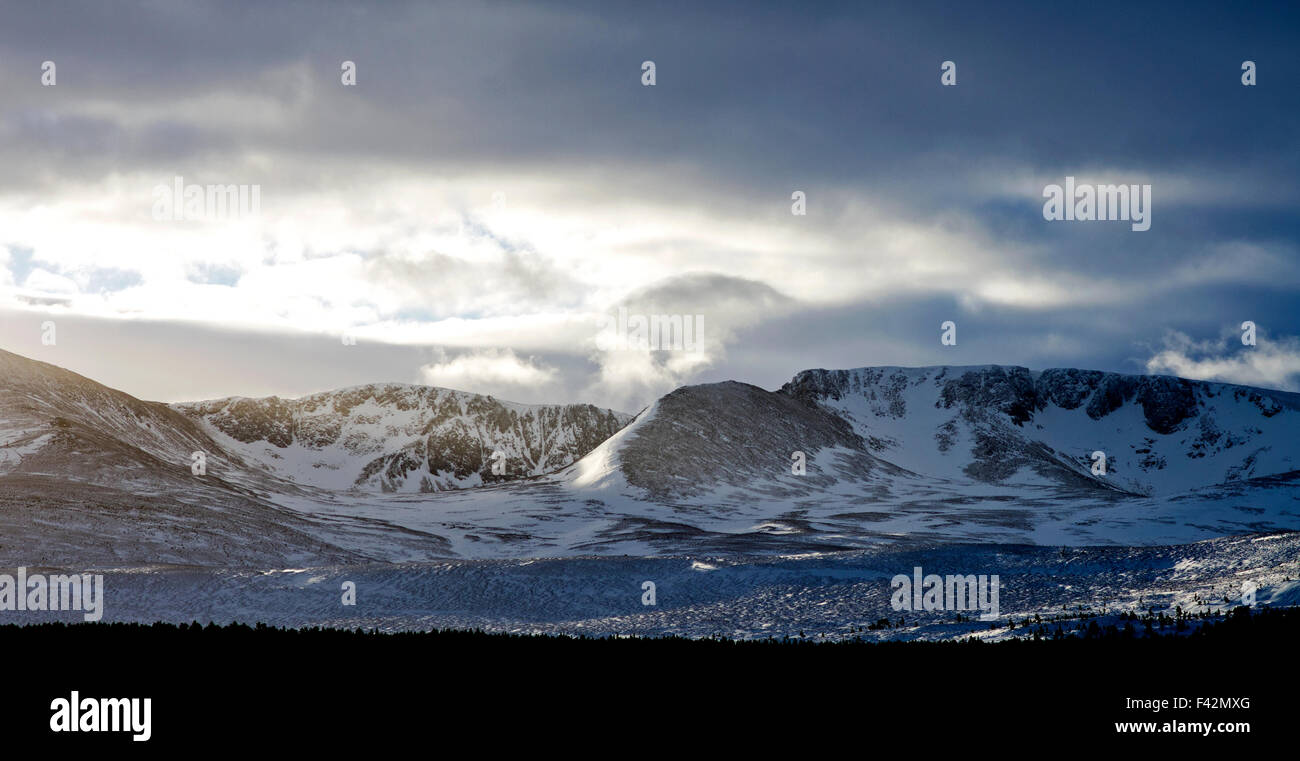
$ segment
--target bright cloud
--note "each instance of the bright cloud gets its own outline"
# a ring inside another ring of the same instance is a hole
[[[486,349],[448,357],[444,354],[439,360],[421,368],[422,378],[430,385],[482,393],[508,396],[514,392],[524,392],[530,401],[535,400],[537,390],[544,390],[558,379],[554,369],[541,365],[532,358],[520,358],[511,350]]]
[[[1195,341],[1181,333],[1173,332],[1167,337],[1165,348],[1150,358],[1145,365],[1149,372],[1171,374],[1188,378],[1258,386],[1293,391],[1300,390],[1300,338],[1290,336],[1274,340],[1258,335],[1256,346],[1244,346],[1237,337],[1208,341]]]

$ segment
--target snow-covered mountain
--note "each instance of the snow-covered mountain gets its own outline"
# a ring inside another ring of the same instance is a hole
[[[173,405],[143,402],[51,365],[0,352],[0,550],[16,559],[76,557],[106,562],[232,563],[252,557],[276,563],[419,560],[435,557],[529,557],[583,554],[764,553],[852,549],[888,543],[947,542],[1152,545],[1263,531],[1300,530],[1300,398],[1295,394],[1164,377],[990,366],[805,370],[775,392],[736,382],[683,386],[634,417],[585,405],[522,406],[460,391],[392,384],[362,386],[295,399],[229,399]],[[207,453],[207,475],[192,475],[189,457],[195,450]],[[1095,451],[1106,454],[1106,471],[1093,473]],[[504,474],[493,474],[493,452],[503,453]]]
[[[961,541],[1071,544],[1175,542],[1254,531],[1300,529],[1300,443],[1294,436],[1300,416],[1300,396],[1220,383],[1064,369],[1037,372],[1017,367],[982,366],[804,371],[776,392],[733,382],[683,387],[660,399],[624,429],[556,478],[571,500],[602,504],[619,519],[614,528],[593,534],[586,546],[643,543],[752,551],[776,544],[789,551],[903,541]],[[1106,470],[1093,473],[1096,452],[1105,454]],[[806,461],[806,473],[793,472],[799,457]]]
[[[833,371],[812,369],[800,373],[779,392],[808,402],[847,421],[879,457],[927,477],[990,483],[1013,482],[1092,485],[1146,495],[1166,495],[1300,470],[1300,444],[1295,437],[1300,421],[1300,395],[1220,383],[1202,382],[1164,376],[1139,376],[1071,369],[1052,369],[1036,372],[1020,367],[986,367],[865,368]],[[1105,455],[1105,475],[1093,474],[1094,451]]]
[[[266,495],[282,498],[295,492],[295,486],[266,475],[224,450],[198,423],[165,404],[143,401],[64,369],[0,350],[0,566],[94,563],[234,565],[358,560],[366,557],[350,549],[369,528],[345,519],[325,525],[275,505]],[[194,475],[192,454],[205,453],[208,472]]]
[[[618,476],[650,497],[695,496],[730,487],[795,496],[847,480],[865,488],[899,478],[951,483],[1066,486],[1080,491],[1111,490],[1133,495],[1166,495],[1300,471],[1300,444],[1295,437],[1300,418],[1300,394],[1159,376],[1138,376],[1068,369],[1033,371],[1017,366],[891,368],[803,371],[775,393],[735,382],[683,387],[662,398],[607,446],[571,468],[568,475],[584,485]],[[811,464],[804,477],[792,474],[794,452],[802,452]]]
[[[174,409],[197,420],[222,447],[294,483],[333,489],[360,489],[388,492],[430,492],[470,487],[548,473],[577,461],[629,422],[632,416],[588,405],[524,405],[460,391],[402,384],[372,384],[287,400],[274,397],[259,399],[235,398],[173,405]]]
[[[0,350],[0,565],[92,563],[285,566],[391,558],[443,557],[455,553],[440,535],[398,525],[364,510],[345,508],[342,513],[322,518],[319,508],[335,498],[315,480],[292,481],[293,470],[265,466],[257,441],[240,443],[201,416],[186,414],[177,406],[140,400],[57,366]],[[421,448],[438,441],[435,457],[464,473],[463,484],[476,481],[475,458],[480,449],[490,454],[496,447],[507,453],[505,481],[566,464],[592,448],[628,417],[581,406],[533,408],[437,389],[387,387],[387,394],[354,389],[323,395],[333,411],[317,408],[304,427],[288,426],[294,447],[305,429],[324,439],[333,428],[360,453],[349,464],[356,467],[346,486],[371,462],[384,462],[375,478],[413,473],[401,466],[403,455]],[[272,415],[253,422],[279,441]],[[193,468],[195,452],[203,453],[205,470],[197,474]],[[360,446],[368,432],[379,439],[369,450]],[[387,426],[364,418],[388,417]],[[427,431],[422,437],[408,436],[410,430]],[[236,405],[212,403],[215,411]],[[464,438],[482,432],[482,441]],[[436,413],[456,414],[438,421]]]

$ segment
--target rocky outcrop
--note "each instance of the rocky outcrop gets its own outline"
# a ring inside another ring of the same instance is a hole
[[[627,424],[632,416],[588,405],[524,405],[501,401],[492,397],[432,387],[397,384],[372,384],[290,400],[234,398],[175,405],[179,411],[204,422],[242,446],[239,451],[290,480],[331,487],[372,489],[379,491],[432,491],[466,487],[544,474],[572,464]]]

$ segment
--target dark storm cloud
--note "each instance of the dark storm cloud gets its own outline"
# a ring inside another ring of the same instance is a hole
[[[705,164],[748,179],[871,181],[871,177],[911,175],[920,165],[930,177],[1003,159],[1063,171],[1097,162],[1155,170],[1204,165],[1247,169],[1278,181],[1297,168],[1297,127],[1292,88],[1282,86],[1295,64],[1296,10],[1285,5],[1179,4],[1178,8],[1113,3],[1079,8],[1031,3],[957,8],[925,3],[804,6],[786,3],[709,6],[661,3],[512,5],[496,3],[343,4],[222,2],[185,4],[23,4],[6,12],[5,67],[36,74],[41,59],[60,62],[59,97],[24,86],[22,102],[56,110],[88,95],[159,104],[213,90],[256,92],[286,106],[316,96],[309,133],[243,134],[246,145],[295,144],[300,150],[434,160],[637,159]],[[1260,88],[1240,86],[1238,64],[1247,58],[1260,63]],[[338,87],[339,63],[356,60],[360,86],[352,92]],[[958,62],[958,88],[939,87],[939,62]],[[264,79],[261,75],[305,62],[307,79]],[[659,64],[656,88],[637,86],[643,59]]]
[[[192,168],[270,155],[276,187],[339,188],[352,172],[398,169],[431,176],[462,171],[501,175],[536,171],[590,179],[572,198],[672,200],[706,210],[766,209],[787,219],[790,190],[808,191],[810,225],[840,218],[845,195],[861,193],[913,225],[935,227],[952,216],[974,219],[1022,277],[1111,283],[1114,299],[1089,307],[1035,303],[1019,308],[973,303],[958,293],[899,293],[886,302],[829,306],[781,301],[782,284],[741,271],[669,281],[635,296],[741,314],[728,323],[744,333],[709,373],[774,382],[807,365],[991,362],[1070,364],[1137,371],[1168,328],[1217,336],[1223,325],[1251,318],[1283,335],[1298,333],[1300,117],[1293,77],[1300,68],[1300,12],[1294,4],[816,3],[374,3],[160,3],[10,4],[0,25],[0,163],[0,192],[23,193],[135,170],[190,174]],[[1085,173],[1118,182],[1153,183],[1152,230],[1136,234],[1123,224],[1047,224],[1040,213],[1042,184]],[[532,307],[580,302],[581,282],[523,244],[482,281]],[[426,261],[374,260],[371,274],[432,295],[454,312],[465,289],[441,274],[473,264],[431,253]],[[943,318],[960,321],[959,359],[939,352],[936,327]],[[58,88],[38,86],[40,61],[58,62]],[[357,61],[359,87],[338,86],[342,60]],[[939,64],[957,62],[958,87],[940,87]],[[710,244],[685,239],[680,246],[707,266]],[[640,62],[657,62],[657,86],[640,87]],[[1243,60],[1259,64],[1259,86],[1240,85]],[[846,239],[844,257],[871,256]]]
[[[858,188],[891,198],[910,219],[965,209],[1013,240],[1049,243],[1057,266],[1088,256],[1103,266],[1125,261],[1141,277],[1162,270],[1191,243],[1236,236],[1295,238],[1300,139],[1293,89],[1282,85],[1296,66],[1296,12],[1285,5],[1152,7],[1100,3],[1086,9],[1022,4],[957,8],[920,4],[801,6],[787,3],[711,6],[660,3],[525,5],[465,3],[419,4],[195,3],[191,4],[23,5],[6,15],[3,61],[9,70],[31,70],[30,83],[7,78],[4,152],[12,178],[77,177],[141,167],[180,172],[186,162],[261,151],[339,165],[386,162],[433,171],[487,167],[506,172],[538,167],[684,166],[709,179],[714,188],[625,186],[623,195],[670,193],[785,198],[795,186],[811,193],[815,214],[828,186]],[[1170,188],[1157,183],[1155,232],[1141,237],[1041,223],[1041,182],[1091,170],[1118,170],[1118,181],[1142,181],[1136,173],[1189,175],[1205,182],[1199,204],[1173,203]],[[214,92],[261,98],[268,112],[284,111],[284,123],[210,124],[167,113],[168,104]],[[49,57],[60,64],[60,88],[34,88],[38,63]],[[1238,67],[1247,57],[1261,65],[1261,87],[1241,87]],[[988,183],[1017,170],[1033,173],[1010,181],[1017,197],[1008,202]],[[337,183],[338,175],[293,177],[286,166],[276,185]],[[357,61],[360,87],[338,87],[339,62]],[[958,62],[958,87],[939,87],[939,61]],[[639,87],[641,60],[657,61],[658,86]],[[80,113],[87,99],[117,104],[114,115]],[[1226,202],[1238,208],[1211,223],[1213,211]],[[153,115],[127,125],[132,108]]]

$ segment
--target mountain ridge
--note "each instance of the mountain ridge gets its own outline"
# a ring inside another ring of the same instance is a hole
[[[387,492],[429,492],[470,487],[553,472],[581,458],[627,423],[633,416],[589,405],[525,405],[464,391],[412,384],[375,383],[316,393],[293,399],[232,397],[171,405],[175,409],[200,422],[223,445],[288,480],[333,489],[369,488]]]
[[[894,428],[887,421],[907,416],[907,392],[928,385],[935,388],[934,409],[955,412],[932,431],[940,443],[959,426],[984,435],[984,446],[995,455],[1001,448],[991,438],[995,434],[1015,438],[1038,428],[1049,432],[1042,440],[1054,450],[1074,450],[1072,458],[1100,451],[1107,455],[1107,481],[1112,481],[1119,464],[1119,480],[1138,486],[1126,473],[1161,471],[1174,455],[1174,440],[1187,447],[1180,452],[1190,459],[1217,458],[1228,450],[1257,444],[1264,450],[1291,444],[1276,416],[1300,412],[1300,395],[1246,386],[1157,375],[1134,375],[1068,368],[1050,368],[1036,372],[1017,366],[987,366],[974,368],[883,368],[801,373],[781,390],[828,406],[877,430]],[[1256,458],[1248,468],[1261,475],[1291,471],[1300,465],[1300,459],[1288,454],[1268,467]],[[1234,480],[1225,476],[1217,481],[1187,475],[1183,487]],[[1014,428],[1007,429],[987,413],[999,411]],[[1118,421],[1117,437],[1105,427]],[[846,401],[855,395],[866,404]],[[1051,437],[1054,427],[1066,436]],[[1128,452],[1145,456],[1133,461]],[[1179,485],[1170,483],[1160,487],[1169,490]],[[1138,493],[1150,493],[1148,488],[1135,488]],[[1139,416],[1143,427],[1132,425]],[[966,471],[978,479],[981,473]]]
[[[802,370],[775,391],[736,381],[680,386],[634,416],[588,405],[521,405],[461,391],[408,384],[365,384],[293,399],[235,397],[170,405],[145,402],[55,366],[0,353],[0,506],[0,531],[16,551],[37,541],[49,553],[72,551],[125,563],[160,558],[204,564],[254,556],[298,564],[317,558],[391,559],[696,552],[746,553],[832,551],[897,542],[1018,542],[1032,544],[1146,544],[1300,528],[1300,448],[1293,434],[1300,412],[1296,394],[1248,386],[1073,369],[986,365]],[[191,474],[190,455],[207,452],[207,474]],[[102,531],[118,539],[86,542]],[[496,450],[506,472],[493,472]]]
[[[1300,394],[1219,382],[1063,368],[1034,371],[1017,365],[881,366],[838,370],[804,369],[777,390],[769,392],[740,383],[758,393],[795,400],[807,406],[802,425],[823,412],[848,426],[837,440],[788,434],[782,445],[768,442],[763,476],[774,491],[788,482],[792,453],[838,448],[838,476],[854,482],[863,480],[865,462],[940,481],[1045,483],[1144,496],[1184,491],[1252,478],[1290,473],[1300,469],[1300,454],[1287,434],[1300,410]],[[661,398],[654,424],[634,423],[618,458],[627,465],[628,482],[662,498],[665,488],[683,495],[700,493],[700,468],[692,467],[687,484],[671,485],[681,471],[655,485],[642,476],[651,460],[670,458],[667,437],[648,429],[690,431],[705,417],[711,431],[727,431],[734,421],[713,411],[728,382],[684,386]],[[747,448],[770,434],[755,420]],[[750,458],[736,449],[727,457],[741,465]],[[1105,456],[1105,468],[1098,474],[1094,452]],[[1198,460],[1195,468],[1172,466]],[[748,404],[761,404],[751,392]]]

